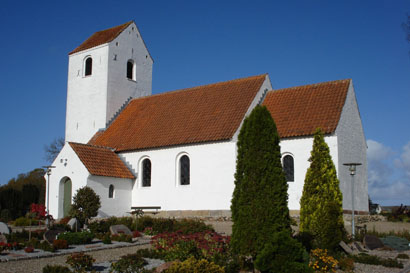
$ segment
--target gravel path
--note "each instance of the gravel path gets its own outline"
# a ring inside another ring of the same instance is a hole
[[[68,265],[65,263],[67,255],[62,255],[58,256],[44,258],[25,260],[16,261],[12,261],[0,263],[0,273],[42,273],[42,268],[48,264],[53,265]],[[128,254],[135,253],[138,249],[147,248],[150,246],[148,245],[139,245],[135,246],[125,247],[120,248],[100,250],[96,251],[92,251],[87,253],[97,260],[95,263],[102,263],[107,261],[111,261],[119,259],[119,257]]]

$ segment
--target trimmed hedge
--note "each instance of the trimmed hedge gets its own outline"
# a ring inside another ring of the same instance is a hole
[[[65,232],[58,235],[58,239],[61,240],[66,240],[68,244],[69,245],[74,245],[87,244],[91,243],[92,239],[95,237],[93,233],[92,232],[84,231],[82,232]]]

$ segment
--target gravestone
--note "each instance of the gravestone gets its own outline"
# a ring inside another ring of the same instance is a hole
[[[378,237],[371,235],[366,234],[363,239],[363,243],[365,247],[371,250],[372,250],[383,247],[384,245],[383,243]]]
[[[339,246],[348,254],[353,254],[353,250],[343,241],[340,241]]]
[[[5,235],[1,234],[0,237],[0,243],[7,243],[7,239]]]
[[[111,227],[110,225],[110,229],[111,235],[113,235],[124,234],[132,236],[132,232],[129,229],[129,228],[124,225],[112,225]]]
[[[52,230],[47,230],[44,234],[43,236],[44,240],[45,240],[51,244],[53,243],[56,238],[57,238],[58,234],[62,233],[66,230],[60,229],[56,229]]]
[[[67,224],[70,228],[72,231],[76,231],[79,227],[79,221],[75,218],[71,218],[68,222]]]
[[[3,234],[10,234],[10,230],[8,226],[4,222],[0,222],[0,233]]]

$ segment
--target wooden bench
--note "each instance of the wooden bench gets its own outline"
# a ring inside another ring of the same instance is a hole
[[[162,208],[159,206],[137,206],[135,207],[131,207],[132,212],[131,210],[130,214],[139,217],[137,216],[142,216],[144,214],[144,210],[156,210],[154,211],[150,211],[150,213],[155,214],[159,213],[157,212]]]

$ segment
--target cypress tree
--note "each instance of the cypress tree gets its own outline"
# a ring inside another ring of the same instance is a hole
[[[314,247],[325,248],[331,250],[335,248],[342,239],[344,232],[342,201],[342,194],[339,187],[339,182],[334,164],[330,155],[329,148],[324,139],[324,135],[320,129],[317,129],[314,136],[313,147],[310,159],[310,166],[306,174],[302,197],[300,202],[301,206],[300,213],[300,232],[305,232],[314,236]]]
[[[235,177],[235,186],[231,206],[233,224],[231,242],[234,252],[243,255],[250,255],[254,258],[263,249],[266,242],[277,232],[287,230],[290,237],[290,218],[287,204],[288,198],[287,192],[288,187],[281,163],[281,157],[278,134],[275,123],[266,107],[257,106],[244,121],[238,137],[236,170]]]

